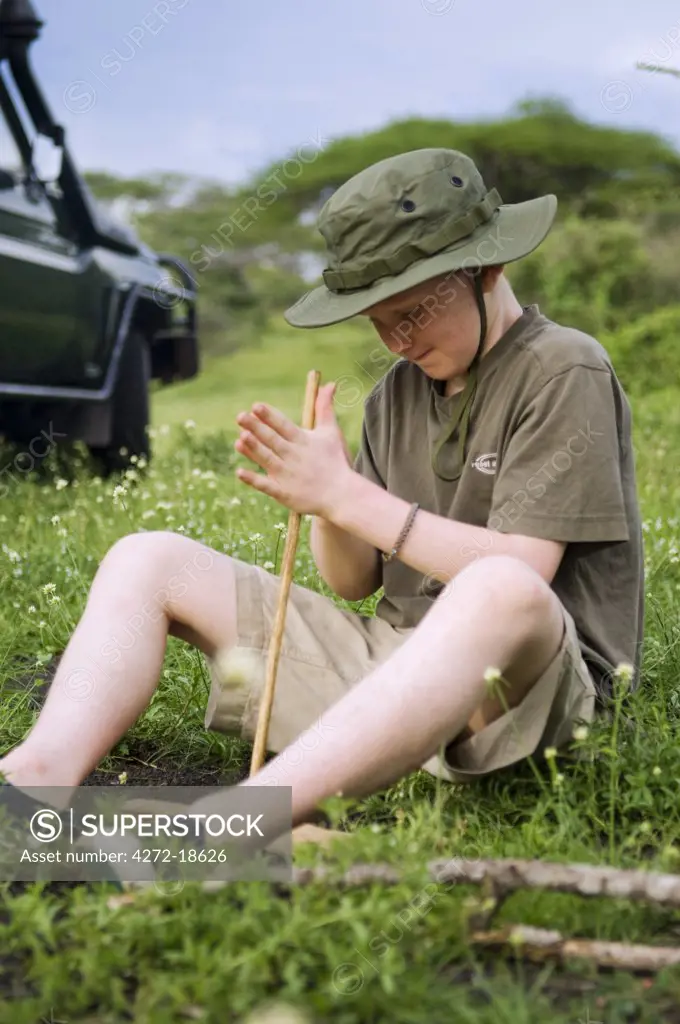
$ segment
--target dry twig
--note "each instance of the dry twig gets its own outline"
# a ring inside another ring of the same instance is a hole
[[[680,949],[669,947],[656,947],[574,938],[564,938],[559,932],[517,924],[493,931],[473,933],[470,937],[471,944],[488,948],[512,947],[523,957],[533,961],[585,959],[600,966],[652,973],[669,966],[680,964]]]

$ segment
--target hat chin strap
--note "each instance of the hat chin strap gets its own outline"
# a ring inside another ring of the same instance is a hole
[[[468,368],[468,378],[459,403],[450,423],[446,427],[438,441],[432,456],[432,467],[436,476],[449,482],[456,481],[461,476],[465,459],[465,449],[469,427],[470,416],[477,388],[478,368],[487,331],[487,316],[483,290],[483,267],[474,270],[474,291],[480,317],[480,339],[474,356]],[[437,462],[442,449],[446,443],[459,427],[454,475],[446,475],[437,468]]]
[[[481,357],[481,353],[486,336],[487,330],[487,314],[483,291],[483,267],[475,268],[474,279],[474,290],[480,317],[480,338],[477,350],[469,369],[476,365]]]

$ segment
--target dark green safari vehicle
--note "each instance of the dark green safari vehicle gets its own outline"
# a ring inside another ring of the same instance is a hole
[[[148,456],[149,386],[153,378],[166,384],[195,376],[198,371],[195,282],[185,265],[173,256],[152,251],[127,227],[114,222],[93,198],[66,145],[64,128],[54,120],[30,63],[29,50],[43,26],[29,0],[0,0],[0,435],[13,442],[45,450],[44,437],[84,441],[108,471],[126,466],[131,455]]]

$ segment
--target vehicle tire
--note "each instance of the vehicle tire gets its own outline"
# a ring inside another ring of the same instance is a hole
[[[151,377],[151,358],[148,344],[142,332],[132,330],[128,336],[123,349],[118,375],[111,400],[112,433],[110,443],[105,447],[92,447],[91,452],[100,462],[106,474],[126,469],[131,465],[131,456],[144,457],[148,460],[152,457],[148,429],[150,415],[149,384]]]

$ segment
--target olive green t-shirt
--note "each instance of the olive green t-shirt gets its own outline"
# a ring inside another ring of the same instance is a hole
[[[532,304],[479,362],[478,388],[472,409],[462,472],[454,482],[441,477],[453,476],[458,434],[456,430],[439,453],[436,475],[432,465],[433,448],[454,413],[461,394],[444,397],[445,382],[432,380],[416,365],[400,358],[377,383],[365,402],[361,444],[353,468],[391,493],[438,515],[497,531],[564,542],[568,545],[551,586],[575,621],[583,653],[601,695],[611,694],[611,674],[622,661],[635,666],[637,683],[643,629],[644,573],[641,524],[636,491],[630,407],[604,349],[593,337],[551,321]],[[397,559],[382,566],[384,592],[375,613],[396,627],[416,626],[443,587]],[[463,554],[474,560],[486,553],[473,542]]]

